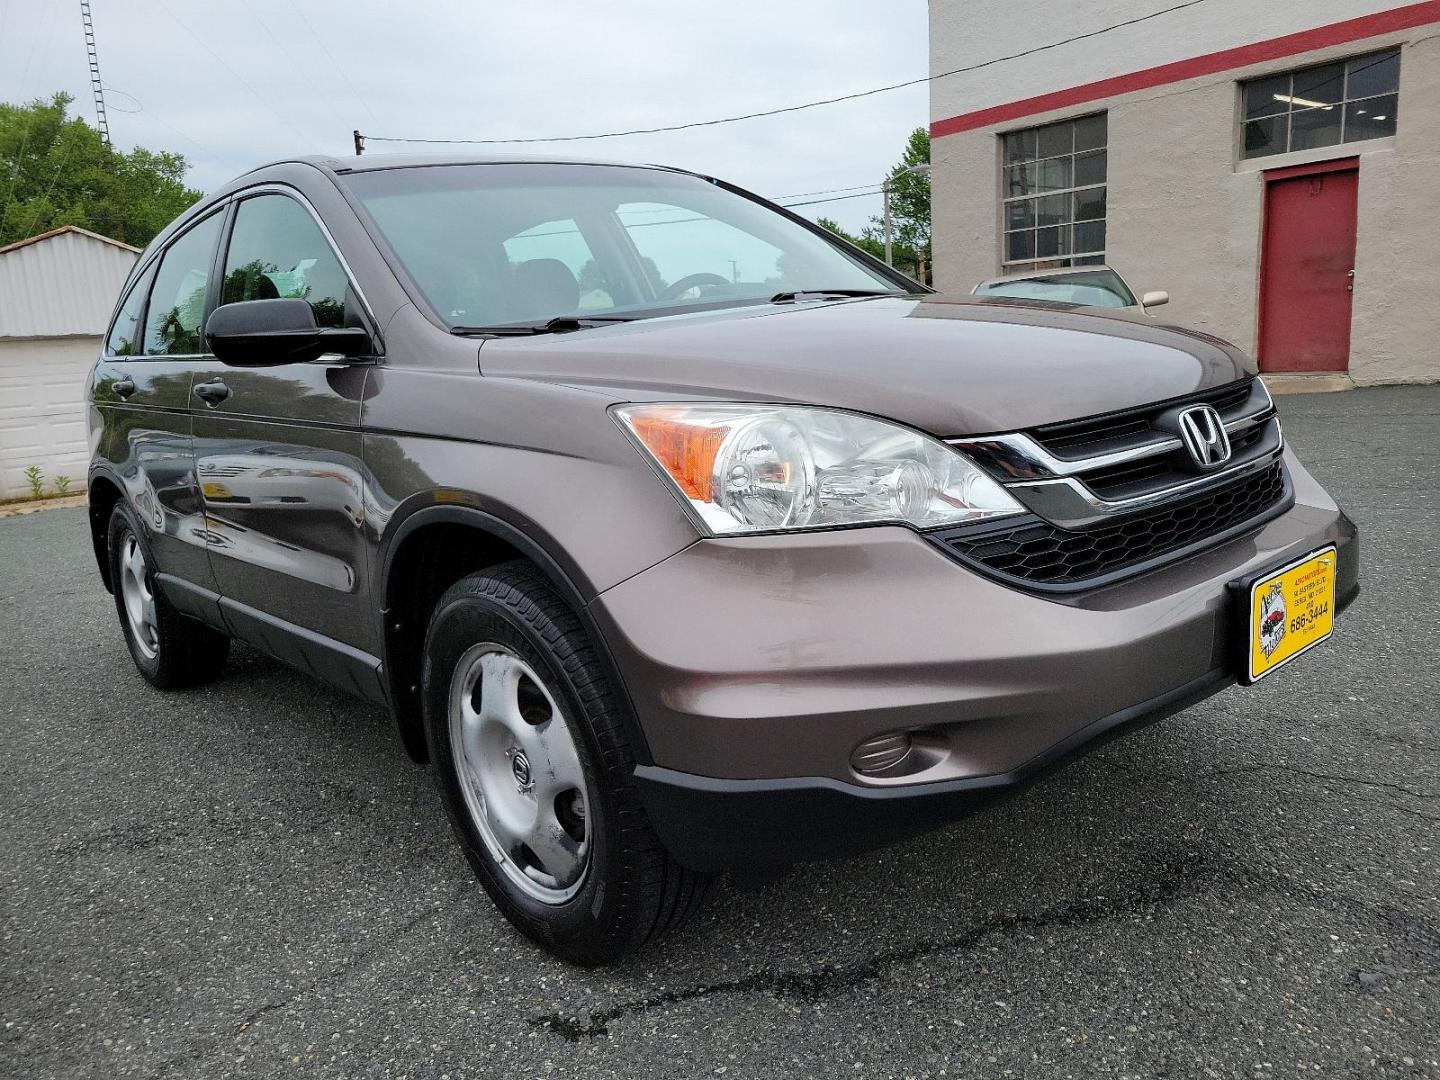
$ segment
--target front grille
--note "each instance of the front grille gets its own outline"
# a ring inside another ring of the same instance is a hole
[[[965,528],[927,534],[930,539],[960,559],[1013,582],[1047,586],[1076,586],[1143,564],[1239,527],[1279,504],[1288,490],[1282,465],[1278,462],[1261,472],[1149,512],[1138,513],[1111,524],[1084,530],[1069,530],[1036,520],[1009,528],[981,530]]]
[[[1130,445],[1154,433],[1150,423],[1156,415],[1176,404],[1209,404],[1229,420],[1231,412],[1244,406],[1254,391],[1254,379],[1246,379],[1176,399],[1080,420],[1063,422],[1037,427],[1030,432],[1033,439],[1051,453],[1062,458],[1087,457]]]
[[[1195,478],[1194,470],[1177,467],[1171,456],[1142,459],[1085,471],[1083,477],[1085,484],[1101,499],[1114,500],[1146,494],[1159,488],[1174,486]],[[1271,434],[1269,425],[1259,424],[1230,438],[1232,461],[1244,461],[1252,450]]]

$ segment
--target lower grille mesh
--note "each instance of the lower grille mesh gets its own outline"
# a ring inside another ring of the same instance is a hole
[[[1045,522],[1033,522],[1008,530],[977,532],[967,529],[928,534],[931,539],[959,557],[1022,583],[1073,584],[1135,565],[1240,525],[1275,505],[1286,493],[1283,466],[1278,462],[1261,473],[1151,512],[1137,514],[1114,524],[1081,531],[1069,531]]]

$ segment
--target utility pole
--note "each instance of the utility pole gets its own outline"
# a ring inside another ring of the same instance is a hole
[[[930,164],[920,164],[903,170],[893,176],[887,176],[882,185],[884,201],[883,220],[884,256],[886,265],[893,266],[892,255],[892,220],[890,199],[892,188],[892,181],[902,176],[913,174],[929,174],[931,168]]]
[[[365,138],[358,129],[352,131],[355,157],[362,156],[364,151]]]
[[[103,96],[103,86],[100,76],[96,43],[89,0],[80,0],[81,12],[91,80],[97,118],[97,128],[107,149],[112,146]]]
[[[890,197],[891,192],[890,179],[887,175],[882,187],[884,207],[883,216],[884,260],[887,266],[893,266],[892,253],[892,223]]]

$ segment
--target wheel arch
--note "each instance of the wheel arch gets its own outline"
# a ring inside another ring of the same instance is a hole
[[[90,476],[87,490],[89,522],[94,555],[105,587],[110,593],[114,591],[107,545],[107,532],[109,520],[116,504],[124,498],[123,488],[118,480],[101,470],[93,470]]]
[[[589,611],[586,590],[546,545],[514,524],[490,512],[466,505],[430,504],[413,511],[388,530],[377,548],[375,595],[382,599],[379,606],[384,676],[398,731],[407,754],[418,763],[428,761],[419,688],[425,632],[436,601],[454,582],[467,575],[512,560],[521,559],[538,569],[576,614],[592,640],[623,706],[627,734],[637,764],[653,762],[625,683],[605,639]]]

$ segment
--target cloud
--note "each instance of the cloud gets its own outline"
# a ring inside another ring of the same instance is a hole
[[[223,4],[183,0],[109,0],[94,11],[101,70],[118,106],[109,119],[115,143],[177,150],[192,162],[191,183],[207,189],[268,160],[300,153],[351,154],[351,129],[378,136],[502,137],[581,133],[706,119],[811,100],[922,75],[927,68],[926,7],[920,0],[881,5],[853,0],[798,0],[787,5],[748,0],[701,6],[642,0],[514,4],[417,1],[384,4],[322,0],[234,0]],[[878,181],[899,156],[910,130],[927,122],[927,90],[922,86],[803,112],[683,132],[524,148],[542,154],[673,164],[715,174],[771,197]],[[78,12],[49,0],[40,5],[11,5],[0,33],[0,100],[31,99],[64,88],[92,123],[87,65]],[[803,208],[857,228],[880,207],[878,197]],[[370,151],[445,149],[373,143]]]

